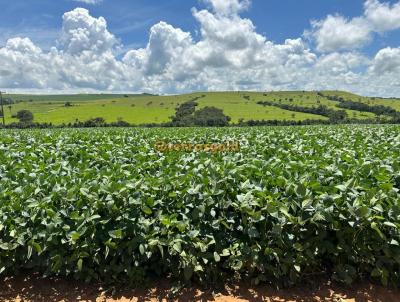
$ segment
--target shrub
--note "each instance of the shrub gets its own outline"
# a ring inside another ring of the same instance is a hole
[[[21,110],[17,112],[16,117],[21,123],[29,123],[33,121],[34,119],[33,113],[31,111],[27,110]]]

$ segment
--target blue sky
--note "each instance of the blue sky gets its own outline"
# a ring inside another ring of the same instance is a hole
[[[0,22],[0,27],[3,32],[1,36],[1,43],[10,38],[28,33],[33,41],[44,47],[48,47],[54,43],[62,24],[61,18],[64,13],[78,7],[88,8],[93,16],[103,16],[107,20],[110,31],[120,39],[124,45],[145,46],[148,40],[149,27],[160,21],[165,21],[172,25],[194,33],[198,29],[198,25],[192,16],[191,7],[203,8],[207,6],[203,2],[196,0],[105,0],[101,3],[96,5],[68,0],[17,0],[9,1],[1,0],[3,13]],[[274,0],[253,0],[251,7],[248,11],[242,14],[243,17],[250,18],[256,26],[258,31],[274,42],[281,43],[288,38],[296,38],[302,35],[304,31],[310,27],[310,21],[314,19],[321,19],[330,14],[339,13],[349,18],[361,15],[363,11],[363,0]],[[400,32],[391,32],[382,37],[378,36],[374,42],[365,49],[373,54],[377,49],[390,45],[398,46],[400,42]],[[395,3],[395,0],[385,2]]]
[[[397,62],[397,51],[400,45],[400,5],[398,0],[272,0],[223,0],[241,8],[230,11],[228,15],[217,10],[222,0],[104,0],[96,4],[89,4],[85,1],[63,0],[16,0],[10,1],[0,0],[3,15],[0,19],[0,48],[5,52],[7,41],[17,38],[29,38],[33,45],[48,53],[53,46],[61,52],[60,39],[64,27],[63,15],[78,8],[86,8],[93,21],[103,16],[107,23],[107,31],[119,41],[111,46],[116,61],[121,62],[129,51],[148,48],[150,30],[161,21],[173,28],[176,35],[181,34],[174,29],[190,34],[193,45],[186,45],[187,49],[199,46],[194,44],[204,40],[206,44],[221,47],[232,67],[237,65],[228,55],[232,50],[205,38],[204,31],[210,19],[199,21],[199,15],[195,16],[194,7],[198,12],[207,11],[216,16],[216,20],[225,26],[228,19],[232,22],[231,28],[235,27],[238,20],[249,20],[254,28],[248,35],[250,42],[252,34],[263,37],[267,43],[272,43],[277,49],[281,49],[287,39],[300,40],[304,48],[303,53],[306,57],[301,65],[306,61],[315,66],[325,65],[329,55],[336,55],[347,67],[334,67],[343,69],[343,76],[366,75],[366,70],[382,70],[372,64],[377,55],[384,49],[383,56],[393,58]],[[144,83],[141,87],[117,87],[113,84],[100,87],[93,85],[73,84],[58,88],[58,85],[26,83],[22,84],[13,78],[0,83],[5,88],[22,89],[85,89],[112,90],[116,89],[129,90],[152,90],[146,71],[142,71],[141,76]],[[184,91],[194,89],[216,90],[243,87],[233,87],[233,82],[246,82],[248,75],[238,73],[236,79],[228,79],[230,85],[207,84],[203,86],[194,82],[180,89],[171,82],[163,88],[165,92]],[[275,73],[279,66],[264,65],[272,75],[263,75],[258,89],[274,88],[273,82],[278,89],[291,88],[302,88],[306,84],[299,82],[289,85],[289,80],[283,79],[275,80]],[[145,68],[142,62],[137,62],[145,56],[149,57],[152,52],[149,48],[146,54],[132,54],[128,57],[136,56],[130,68]],[[345,88],[359,92],[363,87],[350,86],[353,78],[340,85],[331,85],[331,88]],[[326,79],[318,79],[319,83],[308,87],[330,88],[327,81],[337,81],[328,74]],[[160,63],[165,67],[173,64],[170,56],[164,52],[161,56],[169,64]],[[399,88],[394,89],[382,88],[380,95],[397,93]],[[217,66],[213,66],[204,77],[216,74]],[[335,28],[339,28],[331,42],[329,35]],[[165,27],[160,30],[164,33],[170,31]],[[308,50],[315,58],[308,57]],[[390,24],[384,23],[390,16]],[[182,75],[176,75],[182,82]],[[145,64],[150,64],[148,57]],[[190,61],[184,64],[193,65]],[[192,53],[192,49],[184,54]],[[391,82],[391,86],[399,84]],[[157,59],[154,55],[152,61]],[[244,28],[249,28],[243,23]],[[9,74],[8,70],[3,73]]]

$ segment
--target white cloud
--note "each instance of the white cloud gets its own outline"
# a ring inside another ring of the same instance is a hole
[[[371,41],[374,33],[383,33],[387,31],[395,30],[400,28],[400,2],[392,5],[388,3],[382,3],[377,0],[366,0],[364,6],[364,15],[359,17],[348,19],[340,15],[328,15],[325,19],[312,22],[312,31],[306,32],[306,36],[314,38],[316,42],[317,50],[321,52],[331,52],[339,50],[352,50],[361,48],[366,44]]]
[[[107,30],[107,22],[103,17],[95,18],[91,17],[88,10],[82,8],[78,8],[63,15],[63,22],[61,38],[62,49],[69,54],[78,54],[84,51],[91,51],[98,54],[111,50],[117,43],[117,39]]]
[[[101,3],[104,0],[74,0],[72,1],[79,2],[88,4],[92,4],[92,5]]]
[[[316,40],[317,50],[324,52],[330,52],[338,50],[353,49],[361,48],[364,45],[371,40],[371,25],[363,18],[355,18],[350,21],[339,15],[331,16],[330,14],[327,18],[321,21],[315,21],[311,24],[314,30],[313,35]]]
[[[273,43],[259,33],[251,20],[242,17],[238,14],[250,5],[250,1],[231,0],[227,1],[207,0],[211,10],[192,10],[193,16],[199,24],[200,35],[196,40],[191,34],[164,22],[160,22],[151,27],[148,44],[143,48],[129,50],[121,59],[118,55],[123,47],[115,36],[108,30],[106,20],[101,17],[95,18],[85,9],[79,8],[64,14],[61,34],[56,47],[52,47],[49,51],[44,51],[27,38],[18,38],[9,39],[4,47],[0,48],[0,87],[7,89],[52,90],[67,91],[138,91],[158,93],[188,92],[194,90],[269,90],[310,89],[342,89],[367,94],[394,95],[400,93],[399,48],[387,48],[380,51],[375,58],[370,59],[361,53],[354,51],[334,51],[340,46],[327,38],[321,41],[330,52],[321,54],[314,52],[303,38],[288,39],[282,44]],[[368,42],[363,37],[370,35],[363,32],[356,34],[353,29],[364,26],[365,18],[348,20],[337,16],[327,17],[328,22],[316,26],[326,34],[320,36],[338,35],[342,36],[341,43],[350,45],[350,41],[359,40],[360,44]],[[391,12],[395,6],[386,6]]]
[[[392,5],[388,3],[382,3],[377,0],[367,0],[365,3],[365,17],[368,22],[371,23],[375,31],[380,32],[395,30],[400,28],[400,1]]]
[[[400,71],[400,48],[390,48],[390,47],[381,50],[377,53],[373,61],[373,65],[371,66],[371,70],[376,74],[383,75],[389,73],[398,73],[396,74],[397,76]]]
[[[288,40],[282,45],[277,44],[267,41],[265,37],[257,33],[254,25],[250,20],[241,18],[237,13],[228,15],[204,10],[199,11],[193,8],[193,15],[199,23],[201,36],[199,41],[194,41],[189,33],[185,33],[162,22],[154,26],[151,30],[149,43],[145,49],[135,50],[128,52],[124,59],[125,63],[140,69],[145,78],[146,85],[149,90],[160,89],[158,91],[202,89],[200,90],[240,89],[244,88],[261,89],[272,87],[270,83],[279,85],[291,82],[301,69],[314,63],[316,57],[307,47],[301,39],[293,40]]]
[[[63,15],[62,33],[59,42],[60,48],[52,47],[49,52],[44,52],[27,38],[16,38],[8,40],[6,46],[0,49],[0,73],[4,76],[0,77],[0,86],[7,88],[44,89],[66,90],[75,89],[114,90],[134,89],[140,82],[136,81],[131,83],[130,78],[135,77],[135,71],[131,70],[114,56],[113,49],[117,44],[117,40],[107,29],[107,24],[103,18],[94,18],[84,9],[78,8]]]
[[[207,4],[209,4],[215,13],[223,15],[229,15],[236,14],[244,10],[248,9],[252,1],[248,0],[202,0]]]

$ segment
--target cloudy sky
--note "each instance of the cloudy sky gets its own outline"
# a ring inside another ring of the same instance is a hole
[[[337,89],[351,91],[365,95],[390,96],[400,97],[400,0],[168,0],[0,0],[2,11],[0,22],[0,90],[11,91],[52,93],[65,92],[144,92],[169,94],[196,91],[246,90],[310,90]]]

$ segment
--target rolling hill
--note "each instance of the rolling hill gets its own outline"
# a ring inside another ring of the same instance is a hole
[[[145,94],[139,95],[92,94],[62,95],[6,95],[5,99],[11,99],[17,103],[4,105],[5,115],[7,123],[17,122],[12,116],[22,109],[30,110],[34,115],[36,122],[50,122],[56,125],[78,121],[84,121],[91,118],[102,117],[108,122],[114,122],[120,119],[133,124],[156,123],[167,122],[174,113],[177,106],[194,98],[201,97],[197,101],[200,107],[213,106],[222,109],[226,115],[230,116],[233,123],[243,120],[284,120],[288,121],[315,120],[327,120],[328,116],[299,111],[294,108],[315,108],[319,106],[324,106],[333,111],[345,110],[349,118],[361,120],[366,119],[373,119],[377,117],[375,113],[362,110],[340,109],[340,101],[350,101],[365,104],[369,106],[384,106],[400,112],[400,99],[387,99],[361,96],[345,92],[337,91],[310,92],[300,91],[288,92],[205,92],[167,96],[158,96]],[[268,105],[260,105],[260,102],[268,102]]]

